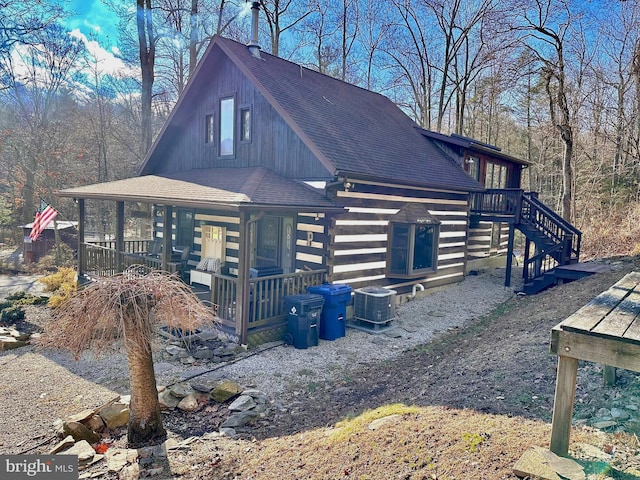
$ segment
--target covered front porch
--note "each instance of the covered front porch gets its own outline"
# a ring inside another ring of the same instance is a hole
[[[199,184],[176,184],[176,179],[149,176],[61,191],[59,195],[74,198],[77,204],[79,225],[78,270],[79,278],[93,280],[118,273],[133,265],[177,274],[190,285],[203,301],[210,302],[222,330],[241,344],[254,345],[283,338],[288,327],[284,298],[289,295],[306,293],[307,287],[321,284],[326,281],[326,245],[331,214],[342,210],[318,192],[300,183],[276,177],[273,173],[260,170],[257,183],[255,169],[233,169],[235,176],[228,178],[200,176]],[[102,240],[91,239],[86,232],[88,210],[86,202],[110,200],[115,204],[113,228]],[[133,238],[128,223],[130,212],[145,204],[152,224],[152,238]],[[237,175],[249,175],[249,179],[238,179]],[[248,193],[247,183],[256,189]],[[171,194],[162,195],[163,190],[171,190]]]

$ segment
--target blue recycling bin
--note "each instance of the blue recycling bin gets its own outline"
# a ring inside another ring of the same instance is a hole
[[[322,296],[316,294],[306,293],[308,294],[290,295],[284,297],[285,306],[287,313],[288,332],[285,337],[285,341],[290,344],[299,349],[305,349],[311,346],[318,346],[319,327],[321,322],[320,315],[324,301]]]
[[[323,285],[307,287],[307,292],[320,295],[324,298],[324,303],[321,315],[319,337],[325,340],[333,340],[346,336],[346,307],[350,300],[352,290],[349,285],[341,284],[321,284]]]

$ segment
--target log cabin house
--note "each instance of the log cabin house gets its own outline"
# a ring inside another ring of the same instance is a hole
[[[185,90],[134,178],[67,189],[57,193],[78,202],[80,247],[78,257],[79,274],[93,277],[118,272],[134,262],[165,270],[182,272],[186,281],[207,289],[207,296],[217,307],[222,326],[244,343],[255,344],[282,337],[287,327],[282,297],[305,292],[307,286],[325,282],[392,288],[402,295],[463,280],[466,270],[478,260],[501,254],[506,257],[508,286],[515,228],[527,235],[525,276],[529,284],[557,266],[577,262],[581,234],[538,201],[535,195],[521,191],[520,179],[527,162],[505,154],[497,148],[464,137],[444,135],[423,129],[386,97],[260,51],[253,42],[247,46],[216,35],[211,42]],[[114,201],[116,213],[115,240],[106,245],[84,241],[85,201]],[[148,242],[124,240],[125,202],[144,203],[153,211],[153,240]],[[171,258],[173,249],[182,250],[182,259]]]

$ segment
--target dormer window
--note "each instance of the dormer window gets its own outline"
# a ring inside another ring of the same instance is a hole
[[[220,99],[220,127],[219,131],[220,135],[219,150],[219,155],[222,157],[226,157],[233,156],[235,153],[234,149],[235,111],[235,105],[234,96]]]
[[[440,223],[436,218],[432,216],[424,206],[412,204],[400,210],[389,222],[387,261],[387,276],[398,278],[412,278],[425,275],[427,273],[437,271],[437,258]]]

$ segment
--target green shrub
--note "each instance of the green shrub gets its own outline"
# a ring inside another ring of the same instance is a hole
[[[3,309],[0,313],[0,323],[11,324],[24,319],[25,317],[25,312],[21,305],[14,305]]]

